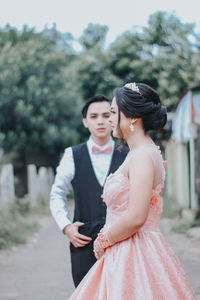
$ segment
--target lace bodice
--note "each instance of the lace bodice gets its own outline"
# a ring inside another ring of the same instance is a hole
[[[127,212],[129,203],[129,194],[130,184],[128,176],[126,174],[126,170],[130,159],[135,155],[142,151],[146,151],[150,156],[153,162],[154,170],[154,177],[152,193],[149,210],[148,217],[145,223],[142,228],[144,230],[157,230],[161,213],[162,213],[163,202],[162,195],[162,190],[164,185],[165,175],[164,162],[159,148],[153,145],[145,145],[140,147],[135,150],[130,151],[126,158],[124,162],[116,172],[112,174],[107,178],[102,197],[107,206],[107,213],[106,226],[110,226],[115,220],[118,216],[123,214]]]

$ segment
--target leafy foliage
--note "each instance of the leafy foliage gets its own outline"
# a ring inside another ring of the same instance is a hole
[[[15,151],[23,154],[30,153],[40,153],[44,151],[48,154],[52,154],[63,149],[66,144],[75,143],[78,138],[76,130],[76,120],[78,113],[77,104],[77,100],[67,87],[66,83],[68,79],[65,75],[64,69],[69,63],[69,56],[72,60],[72,53],[68,54],[63,48],[60,48],[45,37],[40,37],[36,39],[32,39],[32,32],[31,30],[30,39],[25,41],[20,38],[18,42],[14,44],[8,41],[0,48],[0,66],[1,70],[0,79],[0,108],[1,116],[0,125],[2,134],[1,139],[3,147],[6,151]]]
[[[103,25],[89,23],[87,27],[83,32],[82,36],[80,38],[80,42],[83,46],[86,49],[90,49],[95,47],[98,45],[103,45],[105,41],[107,30],[108,32],[108,27],[106,26],[101,26]]]
[[[148,27],[135,28],[122,34],[107,49],[103,47],[109,27],[96,24],[88,24],[79,40],[82,50],[77,53],[73,47],[74,37],[69,33],[62,33],[58,32],[55,25],[50,29],[46,28],[40,33],[25,26],[21,32],[9,25],[0,30],[0,111],[1,115],[0,122],[0,144],[6,152],[13,152],[21,156],[38,154],[55,155],[62,152],[65,147],[85,140],[87,133],[81,124],[81,107],[88,98],[98,93],[104,94],[112,100],[114,88],[130,81],[143,82],[149,84],[159,92],[162,102],[168,107],[168,111],[173,110],[180,96],[185,89],[200,85],[200,37],[194,30],[194,24],[183,24],[175,15],[164,12],[158,12],[150,16]]]

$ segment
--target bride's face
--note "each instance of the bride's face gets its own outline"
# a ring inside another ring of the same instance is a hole
[[[129,118],[125,117],[125,116],[121,111],[120,114],[120,124],[118,124],[119,119],[119,110],[116,101],[115,96],[112,101],[111,108],[111,115],[109,120],[111,124],[111,126],[113,133],[113,137],[126,139],[127,135],[130,130],[129,125],[130,127],[130,122]]]

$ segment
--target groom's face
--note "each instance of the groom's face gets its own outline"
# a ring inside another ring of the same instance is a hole
[[[86,118],[83,119],[83,123],[85,127],[89,130],[93,138],[98,139],[105,139],[110,137],[111,130],[111,126],[109,120],[109,119],[111,112],[110,104],[106,101],[102,101],[104,102],[97,102],[91,103],[88,109],[87,113]]]

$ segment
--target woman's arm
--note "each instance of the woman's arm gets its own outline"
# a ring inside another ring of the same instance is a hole
[[[109,239],[114,243],[125,239],[129,237],[139,230],[139,229],[145,222],[147,218],[150,204],[150,200],[152,192],[153,185],[154,173],[153,162],[149,154],[145,152],[141,152],[134,155],[133,156],[130,161],[128,174],[130,183],[130,195],[128,212],[119,219],[110,229],[108,233]]]

